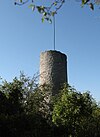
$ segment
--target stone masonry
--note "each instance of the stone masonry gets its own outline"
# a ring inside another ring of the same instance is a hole
[[[67,76],[67,56],[64,54],[58,51],[50,50],[51,51],[46,51],[41,53],[40,58],[40,82],[39,80],[40,85],[46,84],[50,85],[52,91],[52,95],[53,95],[57,94],[61,87],[64,83],[68,83]]]

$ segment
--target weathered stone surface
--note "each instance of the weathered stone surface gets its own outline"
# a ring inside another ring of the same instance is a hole
[[[49,84],[51,87],[52,93],[53,95],[57,94],[58,91],[61,87],[63,83],[68,82],[67,79],[67,59],[66,55],[58,51],[57,51],[49,50],[51,51],[46,51],[41,53],[40,58],[40,85],[47,84]]]

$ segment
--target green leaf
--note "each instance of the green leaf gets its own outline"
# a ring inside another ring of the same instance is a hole
[[[85,0],[82,0],[82,6],[84,6]]]
[[[42,19],[42,24],[44,22],[45,18],[43,16]]]
[[[91,10],[94,10],[94,6],[93,3],[89,3],[89,6]]]
[[[37,6],[37,9],[39,13],[43,13],[45,8],[44,6]]]
[[[24,2],[22,1],[24,0],[20,0],[20,3]]]
[[[91,0],[84,0],[84,4],[86,4]]]
[[[52,3],[56,6],[57,4],[57,2]]]
[[[31,8],[34,7],[34,6],[35,5],[31,4],[27,7]]]
[[[35,6],[32,6],[32,11],[36,10],[35,9]]]
[[[47,12],[43,12],[43,16],[45,16],[46,18]]]
[[[28,7],[32,9],[33,12],[35,9],[35,5],[31,4],[28,6]]]

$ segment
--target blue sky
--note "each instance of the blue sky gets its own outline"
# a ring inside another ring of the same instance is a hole
[[[56,50],[60,51],[64,53],[68,56],[68,75],[69,85],[74,86],[77,90],[82,91],[90,91],[94,98],[98,101],[100,101],[100,60],[99,62],[100,56],[100,29],[99,31],[100,23],[100,10],[96,7],[94,11],[92,11],[87,7],[81,8],[80,3],[73,1],[66,1],[65,5],[61,9],[56,16]],[[28,76],[32,76],[39,71],[39,62],[40,52],[47,50],[53,50],[53,25],[46,22],[42,23],[41,20],[41,16],[36,12],[33,13],[28,7],[28,4],[22,7],[14,6],[13,1],[8,0],[1,0],[0,3],[0,61],[0,76],[9,81],[11,81],[15,76],[19,76],[20,71],[24,71]]]

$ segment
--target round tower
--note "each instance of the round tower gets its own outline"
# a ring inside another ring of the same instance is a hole
[[[67,56],[64,54],[58,51],[49,50],[51,51],[46,51],[41,53],[40,58],[40,82],[39,80],[40,85],[46,84],[50,85],[52,93],[52,95],[53,95],[57,94],[61,87],[64,83],[68,83],[67,76]]]

